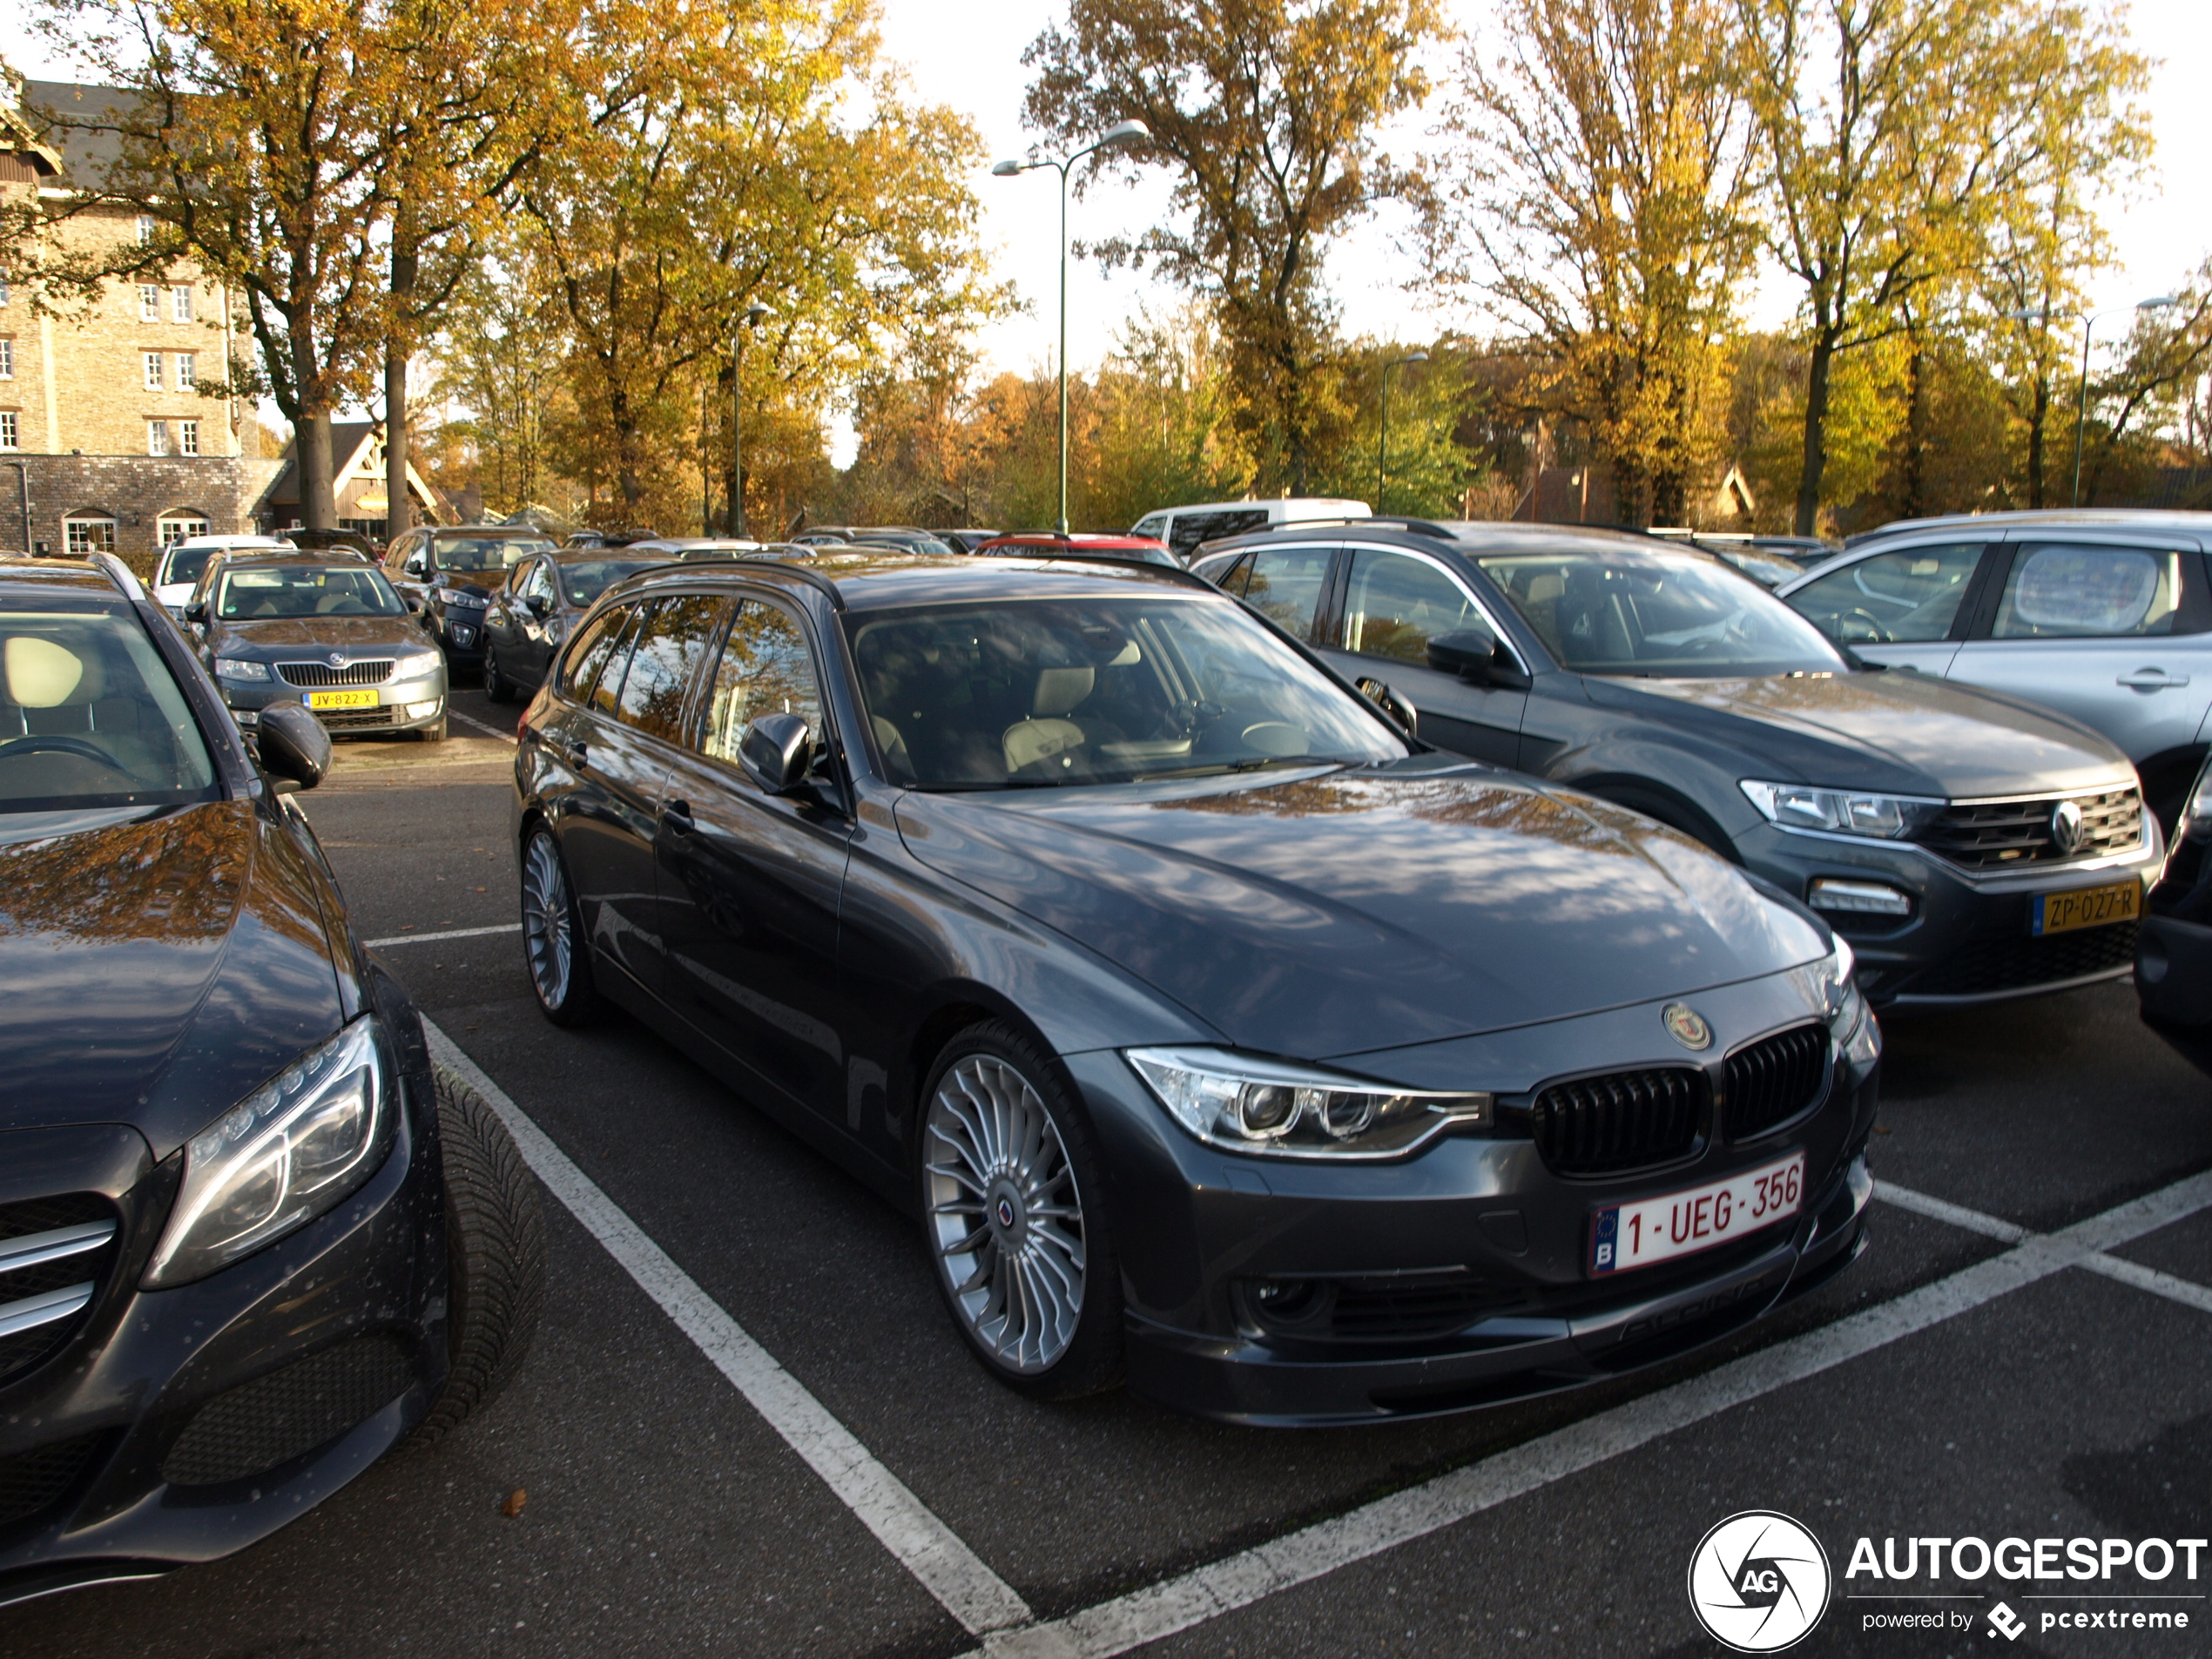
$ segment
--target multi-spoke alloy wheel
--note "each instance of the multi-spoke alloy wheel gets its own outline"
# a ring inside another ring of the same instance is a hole
[[[956,1314],[976,1346],[1000,1368],[1020,1378],[1051,1372],[1076,1340],[1084,1310],[1088,1249],[1082,1197],[1067,1146],[1036,1087],[1007,1060],[991,1052],[970,1052],[941,1073],[928,1106],[922,1150],[931,1241]]]
[[[533,985],[546,1013],[559,1024],[577,1023],[589,1015],[594,1002],[588,967],[580,958],[581,938],[575,904],[558,848],[550,832],[541,826],[531,834],[523,859],[521,910],[523,944]]]

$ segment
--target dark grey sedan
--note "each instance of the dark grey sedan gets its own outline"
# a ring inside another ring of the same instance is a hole
[[[1200,570],[1317,648],[1343,672],[1415,711],[1420,736],[1447,748],[1579,788],[1645,813],[1714,848],[1822,914],[1858,951],[1861,985],[1878,1004],[1955,1004],[2060,989],[2129,971],[2147,880],[2155,878],[2164,848],[2126,755],[2090,728],[2020,700],[1969,690],[1923,673],[1864,671],[1781,600],[1708,556],[1639,537],[1566,527],[1379,521],[1238,537]]]

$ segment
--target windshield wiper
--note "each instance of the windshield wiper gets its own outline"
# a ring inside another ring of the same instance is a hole
[[[1361,765],[1366,763],[1359,759],[1333,756],[1272,756],[1215,762],[1179,768],[1150,770],[1137,775],[1145,779],[1224,774],[1240,774],[1280,767],[1312,767]]]

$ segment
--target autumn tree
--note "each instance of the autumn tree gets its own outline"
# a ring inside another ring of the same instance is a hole
[[[1344,415],[1332,341],[1336,315],[1320,277],[1327,245],[1387,198],[1421,199],[1421,179],[1380,150],[1384,124],[1420,104],[1430,90],[1421,53],[1446,30],[1438,0],[1231,0],[1197,7],[1174,0],[1072,0],[1065,23],[1046,28],[1023,57],[1037,74],[1024,106],[1028,124],[1069,145],[1085,143],[1112,125],[1134,117],[1150,128],[1150,145],[1093,157],[1083,182],[1116,165],[1165,165],[1173,170],[1177,223],[1097,248],[1109,263],[1155,261],[1169,278],[1207,300],[1235,361],[1266,485],[1278,482],[1305,494],[1325,427]]]
[[[1982,268],[1998,214],[2045,172],[2056,111],[2114,109],[2143,76],[2142,60],[2119,46],[2116,24],[2068,0],[1737,0],[1745,88],[1760,142],[1766,249],[1800,287],[1808,360],[1794,529],[1811,534],[1822,502],[1831,384],[1838,356],[1880,342],[1902,330]]]
[[[1514,0],[1501,11],[1496,56],[1469,49],[1446,125],[1457,147],[1434,165],[1441,202],[1431,251],[1440,276],[1477,292],[1506,325],[1548,348],[1554,407],[1581,423],[1612,468],[1620,511],[1639,523],[1684,523],[1690,477],[1709,457],[1724,411],[1720,387],[1734,293],[1753,249],[1743,197],[1750,150],[1744,106],[1730,58],[1730,0]]]

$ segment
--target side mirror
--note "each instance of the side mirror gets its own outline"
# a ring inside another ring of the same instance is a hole
[[[313,789],[322,780],[332,761],[332,745],[327,732],[312,713],[299,705],[280,703],[261,710],[258,723],[260,761],[263,771],[300,789]]]
[[[1492,662],[1497,647],[1496,638],[1486,629],[1471,625],[1430,639],[1426,649],[1428,667],[1480,684],[1490,680]]]
[[[551,609],[551,601],[544,594],[534,594],[528,597],[525,601],[526,607],[534,617],[543,620]]]
[[[802,787],[813,759],[813,745],[806,721],[794,714],[778,712],[760,716],[749,722],[740,743],[739,758],[742,769],[759,787],[771,795],[786,795]]]
[[[423,603],[420,596],[413,593],[404,593],[401,596],[407,609],[411,612],[421,611]]]
[[[405,564],[403,574],[410,578],[423,579],[428,576],[428,566],[426,561],[419,557],[409,559]]]
[[[1362,678],[1355,682],[1355,688],[1408,736],[1418,735],[1418,713],[1412,703],[1385,683],[1372,678]]]
[[[184,608],[185,620],[194,624],[204,624],[207,617],[207,607],[205,603],[194,601],[187,604]]]

